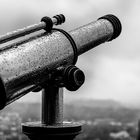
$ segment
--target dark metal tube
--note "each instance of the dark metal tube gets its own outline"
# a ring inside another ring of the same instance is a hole
[[[39,22],[38,24],[31,25],[21,29],[15,30],[17,31],[10,32],[4,35],[0,36],[0,44],[10,41],[15,39],[26,35],[40,30],[43,29],[47,28],[48,24],[47,26],[46,23],[42,21],[43,22]],[[60,18],[58,22],[57,18],[55,18],[55,16],[50,20],[52,20],[52,24],[55,25],[57,25],[63,23],[65,19],[62,18],[65,18],[62,14],[60,15],[56,15]]]
[[[12,40],[23,36],[34,32],[37,31],[38,31],[46,27],[46,26],[45,22],[40,22],[40,23],[25,27],[26,28],[19,29],[15,31],[7,33],[7,34],[0,36],[0,44],[7,42]]]
[[[6,104],[10,103],[15,100],[22,96],[26,93],[32,90],[42,83],[47,81],[49,73],[50,73],[57,68],[61,66],[66,66],[72,64],[74,59],[74,51],[72,45],[66,36],[62,33],[58,31],[52,31],[52,33],[46,33],[40,34],[31,39],[29,39],[21,43],[18,43],[0,52],[0,87],[3,91],[0,96],[0,103],[0,108],[3,108]],[[120,34],[121,29],[118,22],[119,20],[111,16],[111,20],[109,19],[100,19],[96,21],[84,26],[69,32],[75,42],[77,46],[78,52],[78,56],[85,52],[91,49],[100,44],[115,38]],[[6,102],[2,104],[2,102]],[[117,34],[116,32],[117,29]]]
[[[59,88],[52,85],[47,86],[43,89],[42,96],[42,124],[47,125],[55,125],[62,124],[63,122],[63,93],[62,89],[59,89]],[[61,90],[60,92],[58,91]]]

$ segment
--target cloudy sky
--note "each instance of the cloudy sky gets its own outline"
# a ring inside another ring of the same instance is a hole
[[[102,16],[108,14],[113,14],[117,16],[121,20],[123,28],[121,36],[115,40],[111,42],[103,44],[90,51],[79,57],[79,60],[77,64],[85,73],[86,77],[86,82],[80,90],[73,93],[69,92],[65,90],[65,101],[76,99],[85,98],[90,98],[108,99],[112,99],[120,101],[125,103],[129,103],[134,105],[139,104],[140,106],[140,37],[140,15],[139,17],[140,9],[140,0],[0,0],[0,35],[5,33],[31,24],[38,23],[43,16],[52,16],[56,14],[62,13],[67,17],[66,23],[61,27],[68,31],[75,28],[93,21]],[[40,94],[35,93],[33,94],[31,93],[20,100],[25,101],[29,101],[31,100],[38,101],[38,97]]]

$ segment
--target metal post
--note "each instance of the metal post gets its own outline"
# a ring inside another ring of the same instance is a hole
[[[32,122],[24,123],[22,126],[22,130],[24,134],[28,136],[31,140],[38,140],[43,139],[50,140],[54,140],[58,139],[63,140],[73,140],[77,135],[81,133],[81,129],[82,129],[81,123],[75,122],[64,122],[63,119],[63,92],[62,88],[60,88],[54,85],[52,85],[50,84],[45,86],[42,92],[42,121],[40,122]]]
[[[52,85],[48,86],[48,85],[43,89],[42,94],[42,124],[49,125],[57,125],[63,123],[63,92],[62,89],[60,94],[59,89],[59,88],[55,86],[50,86]]]

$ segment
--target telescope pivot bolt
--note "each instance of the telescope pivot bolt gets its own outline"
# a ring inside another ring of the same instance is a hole
[[[51,20],[51,18],[46,16],[41,19],[41,22],[45,22],[46,26],[44,29],[45,30],[48,32],[51,32],[52,29],[54,24],[57,25],[59,25],[65,22],[65,16],[62,14],[54,16]]]
[[[54,17],[52,18],[57,20],[58,21],[53,24],[58,25],[59,25],[65,22],[65,16],[62,14],[54,16],[52,16]]]
[[[64,84],[66,88],[67,89],[71,91],[75,91],[79,89],[81,87],[85,80],[85,76],[82,70],[81,70],[75,66],[73,65],[71,65],[67,67],[64,69],[64,77],[63,75],[64,80]]]

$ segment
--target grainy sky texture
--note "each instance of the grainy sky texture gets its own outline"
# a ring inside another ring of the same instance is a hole
[[[52,16],[56,14],[62,13],[67,17],[66,23],[61,27],[68,31],[95,20],[100,17],[107,14],[113,14],[119,17],[122,23],[123,29],[121,36],[115,40],[111,42],[103,44],[94,49],[79,57],[79,60],[77,64],[80,68],[84,70],[86,77],[86,81],[83,87],[79,91],[72,93],[66,91],[65,96],[66,101],[75,99],[86,98],[90,98],[108,99],[112,99],[127,103],[130,103],[134,105],[140,104],[140,15],[139,17],[140,9],[140,0],[0,0],[0,35],[10,31],[32,24],[37,23],[44,16]],[[34,94],[29,94],[22,99],[22,101],[38,101],[38,96],[40,96],[36,93]]]

